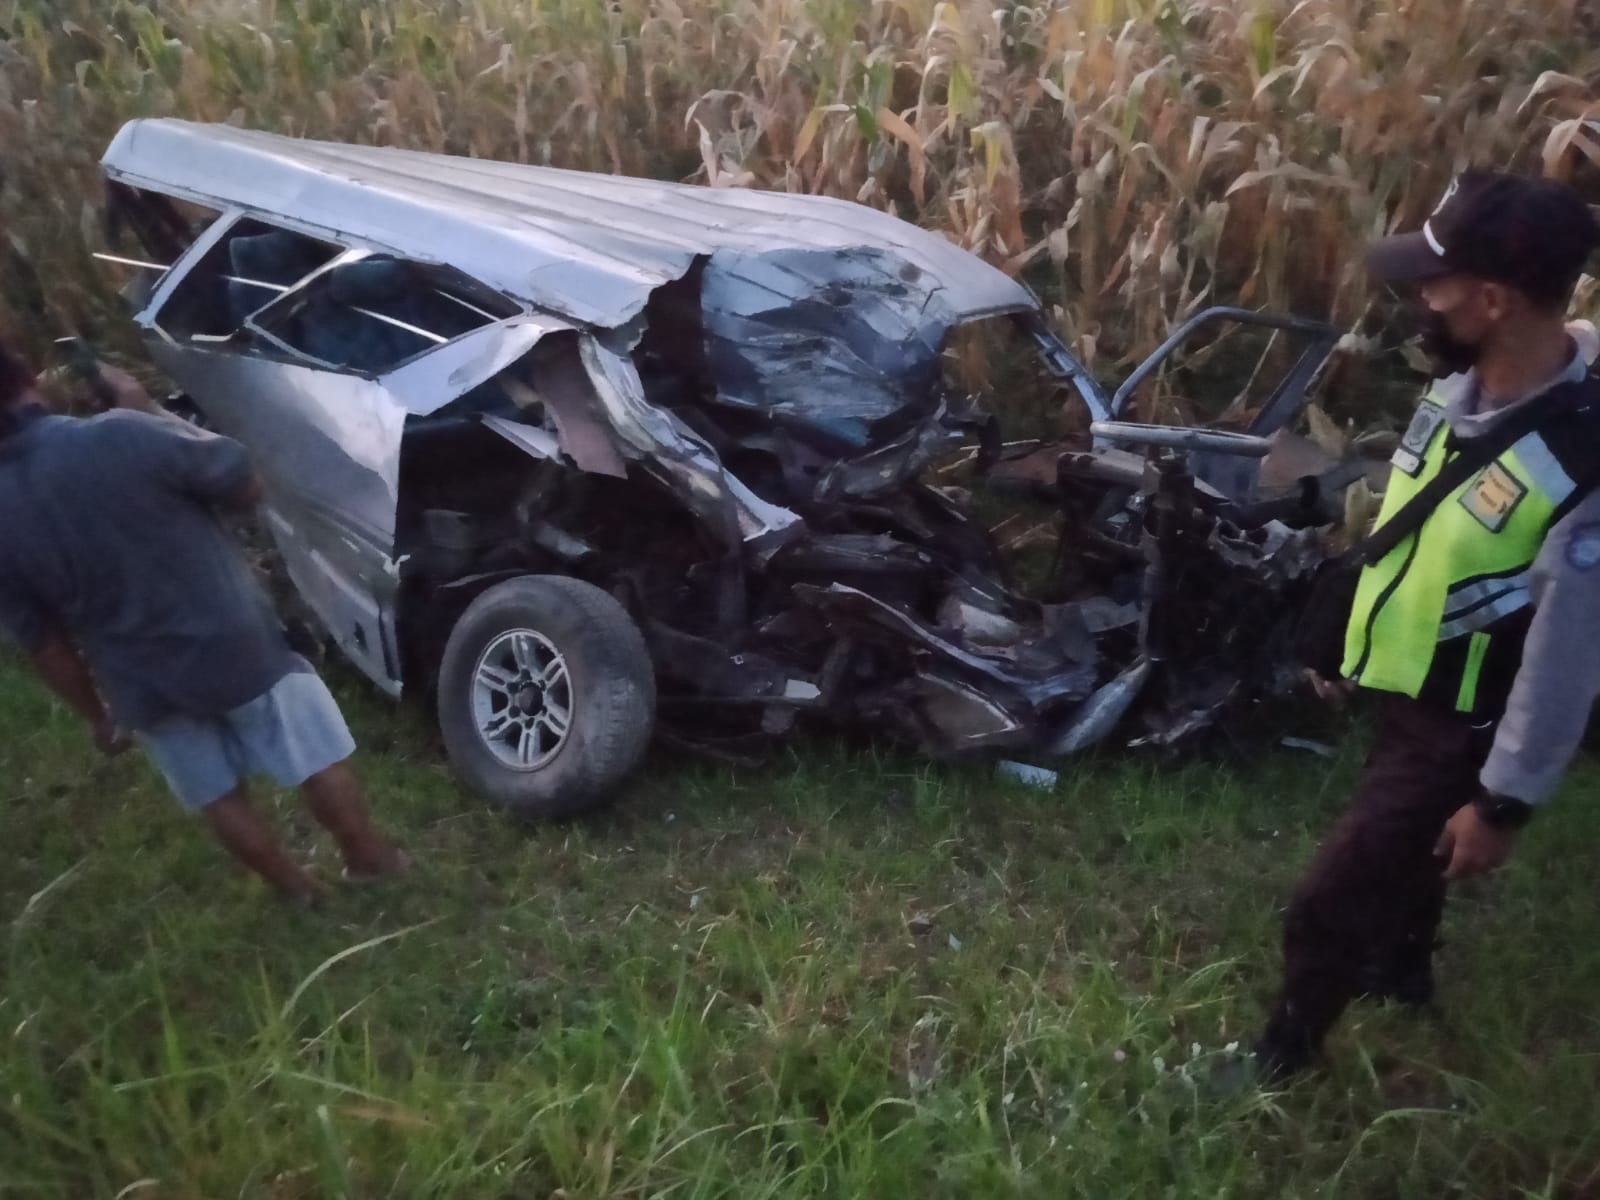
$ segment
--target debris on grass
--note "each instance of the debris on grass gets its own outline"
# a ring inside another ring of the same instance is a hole
[[[997,766],[996,773],[998,777],[1022,783],[1029,786],[1047,790],[1055,786],[1058,779],[1058,773],[1049,769],[1011,760],[1003,760]]]
[[[1286,748],[1303,750],[1328,759],[1336,758],[1337,752],[1335,747],[1323,742],[1291,736],[1283,738],[1280,744]]]

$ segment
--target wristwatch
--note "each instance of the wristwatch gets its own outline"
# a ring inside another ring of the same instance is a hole
[[[1516,798],[1483,790],[1474,798],[1473,804],[1480,818],[1490,827],[1500,830],[1517,830],[1526,825],[1532,818],[1534,810],[1532,805]]]

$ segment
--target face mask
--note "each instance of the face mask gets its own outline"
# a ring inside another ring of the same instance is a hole
[[[1443,313],[1430,310],[1424,314],[1421,347],[1433,364],[1436,375],[1440,377],[1461,373],[1475,366],[1481,353],[1481,344],[1462,341],[1452,334]]]

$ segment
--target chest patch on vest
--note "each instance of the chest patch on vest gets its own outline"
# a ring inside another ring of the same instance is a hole
[[[1408,476],[1416,477],[1421,469],[1424,455],[1436,432],[1446,419],[1443,407],[1430,403],[1424,403],[1418,409],[1391,460],[1394,466]]]
[[[1496,461],[1488,465],[1467,484],[1459,499],[1460,504],[1477,520],[1492,532],[1498,532],[1504,528],[1516,507],[1530,489]]]

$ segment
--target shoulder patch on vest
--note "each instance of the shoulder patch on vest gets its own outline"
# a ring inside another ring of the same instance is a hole
[[[1409,476],[1415,477],[1419,474],[1426,451],[1438,429],[1445,422],[1445,409],[1438,405],[1425,402],[1418,408],[1391,461],[1395,467]]]
[[[1591,522],[1580,526],[1573,530],[1569,537],[1565,551],[1565,558],[1568,564],[1577,570],[1586,572],[1600,566],[1600,523]]]
[[[1499,462],[1493,462],[1480,471],[1466,486],[1459,498],[1459,503],[1477,520],[1492,532],[1499,532],[1505,527],[1515,509],[1528,492],[1528,487]]]

